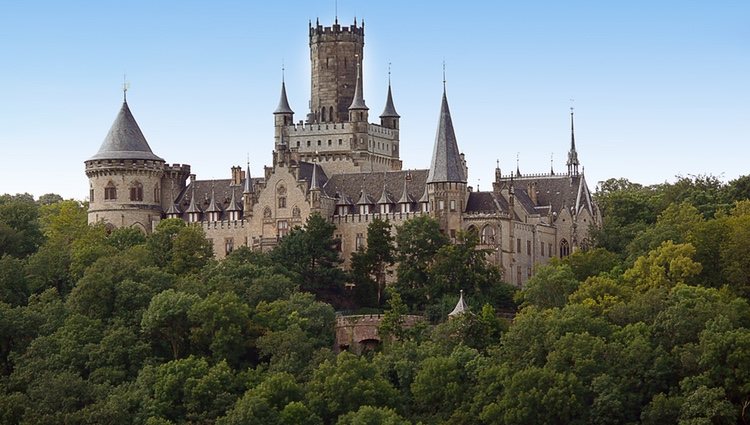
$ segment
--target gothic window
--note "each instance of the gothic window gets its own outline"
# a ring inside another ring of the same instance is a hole
[[[455,212],[456,210],[456,201],[454,200],[450,200],[450,210],[451,212]]]
[[[130,189],[130,201],[143,201],[143,187],[141,183],[139,182],[133,182],[129,189]]]
[[[154,202],[156,203],[160,203],[160,188],[158,184],[157,184],[154,189]]]
[[[438,209],[439,211],[443,211],[445,209],[445,205],[444,200],[439,200],[438,205]]]
[[[90,186],[90,193],[89,200],[90,202],[94,202],[94,190],[92,186]]]
[[[355,245],[355,250],[359,251],[360,249],[364,249],[364,237],[363,233],[358,233],[356,234]]]
[[[117,198],[117,192],[116,187],[112,181],[109,181],[105,187],[105,194],[104,199],[107,200],[116,200]]]
[[[495,240],[495,231],[493,227],[489,225],[486,225],[482,230],[481,239],[481,243],[484,244],[494,244]]]
[[[519,253],[521,252],[521,239],[519,238],[517,238],[516,248],[516,252]]]
[[[278,208],[286,208],[286,191],[285,186],[281,185],[277,188]]]
[[[321,120],[322,122],[326,122],[326,109],[324,106],[321,110]]]
[[[271,218],[272,214],[271,209],[270,207],[266,206],[263,211],[263,217],[266,218]]]
[[[281,239],[286,236],[289,232],[289,225],[288,221],[284,220],[281,220],[277,222],[277,235],[278,239]]]
[[[234,242],[233,238],[225,238],[225,254],[227,255],[231,253],[233,251],[234,247]]]
[[[334,117],[333,106],[329,107],[329,119],[332,123],[334,121]],[[330,146],[330,141],[329,144]]]
[[[296,205],[293,207],[292,216],[295,218],[300,218],[300,209]]]
[[[571,254],[570,253],[570,246],[567,240],[566,239],[562,239],[560,243],[560,256],[561,258],[566,257]]]
[[[527,255],[531,255],[532,253],[532,248],[531,246],[532,244],[530,240],[527,240]]]

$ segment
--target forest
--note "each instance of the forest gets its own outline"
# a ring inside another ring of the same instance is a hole
[[[749,424],[750,416],[750,175],[725,183],[715,176],[680,176],[672,183],[645,186],[619,178],[599,183],[595,196],[603,217],[602,227],[593,231],[593,246],[539,268],[522,291],[502,282],[502,271],[490,265],[474,234],[460,234],[456,244],[449,243],[434,220],[422,216],[393,229],[387,221],[373,220],[368,229],[367,246],[353,255],[350,268],[343,270],[333,225],[315,214],[266,254],[241,248],[217,262],[201,229],[174,219],[162,220],[152,234],[87,224],[86,203],[48,194],[35,199],[29,194],[0,195],[0,424],[264,424],[268,425],[543,424]],[[340,313],[383,313],[381,346],[360,355],[334,352],[334,322]],[[449,320],[447,315],[456,303],[461,289],[471,311]],[[426,319],[411,329],[400,326],[404,314],[420,314]]]

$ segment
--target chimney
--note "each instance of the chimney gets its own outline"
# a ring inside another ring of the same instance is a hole
[[[241,185],[242,181],[242,170],[240,166],[235,166],[231,167],[231,185],[237,186]]]

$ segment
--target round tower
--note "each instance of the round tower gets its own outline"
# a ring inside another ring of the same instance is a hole
[[[340,26],[337,19],[332,27],[322,27],[317,20],[315,26],[309,25],[309,37],[311,61],[311,83],[310,112],[307,119],[310,123],[333,122],[346,122],[349,118],[349,107],[352,103],[355,94],[358,66],[362,65],[364,41],[364,22],[359,27],[355,18],[353,26]]]
[[[88,219],[89,224],[100,222],[116,227],[135,227],[146,233],[150,233],[157,222],[161,219],[162,179],[164,172],[165,161],[153,153],[134,118],[125,100],[114,122],[97,153],[84,162],[90,185]]]

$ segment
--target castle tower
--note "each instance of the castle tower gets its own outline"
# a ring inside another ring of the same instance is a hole
[[[568,172],[568,175],[577,175],[579,174],[578,170],[579,162],[575,145],[574,124],[574,112],[572,107],[571,109],[570,115],[571,123],[571,144],[570,149],[568,153],[568,159],[566,163]]]
[[[149,234],[161,218],[162,212],[162,179],[164,175],[165,161],[153,153],[132,114],[125,99],[116,118],[97,153],[85,162],[85,168],[90,184],[90,194],[88,216],[89,224],[103,222],[116,227],[135,227]]]
[[[294,113],[289,104],[287,97],[284,79],[282,75],[282,85],[279,103],[276,109],[273,113],[274,117],[274,128],[275,146],[278,148],[283,143],[287,143],[285,131],[286,126],[293,124],[293,117]]]
[[[460,230],[462,213],[466,204],[467,195],[465,167],[459,151],[448,104],[446,92],[444,88],[438,125],[431,165],[426,182],[430,203],[430,211],[438,220],[443,231],[451,238],[455,238],[456,232]]]
[[[309,37],[311,61],[311,85],[310,112],[307,119],[307,123],[338,122],[346,122],[349,117],[349,108],[354,97],[358,71],[357,67],[362,65],[364,41],[364,22],[358,27],[355,17],[353,26],[340,26],[337,19],[332,27],[322,27],[317,20],[314,28],[311,24],[309,30]]]

